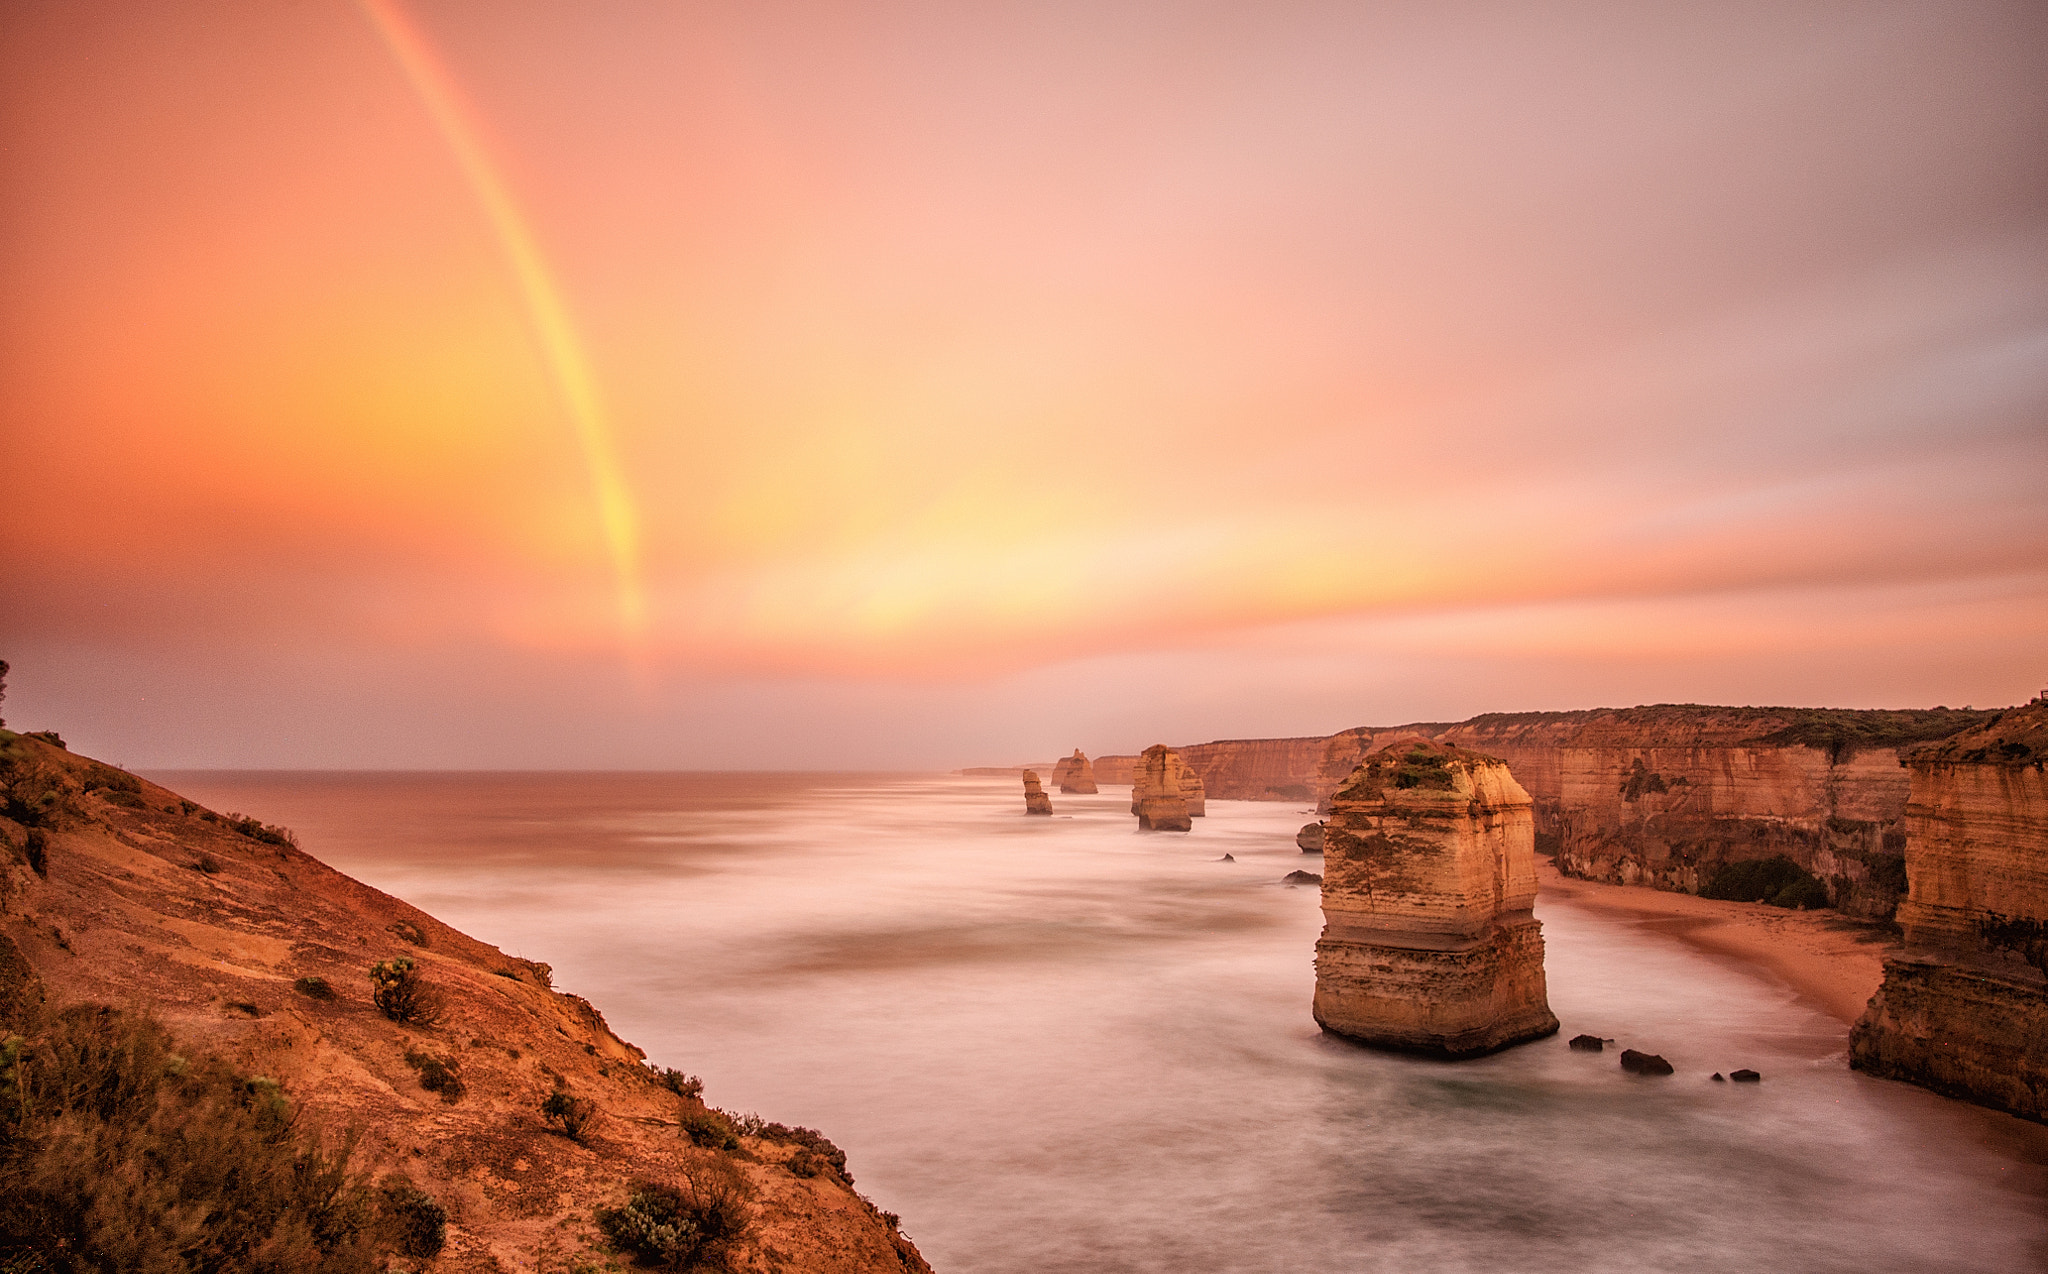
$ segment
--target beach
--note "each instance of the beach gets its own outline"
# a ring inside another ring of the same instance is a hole
[[[1564,877],[1549,859],[1538,862],[1540,895],[1629,920],[1647,934],[1664,934],[1764,977],[1789,985],[1800,997],[1847,1026],[1853,1024],[1882,980],[1882,959],[1897,939],[1887,928],[1846,920],[1832,911],[1795,911],[1762,904],[1716,900],[1634,886],[1605,884]]]

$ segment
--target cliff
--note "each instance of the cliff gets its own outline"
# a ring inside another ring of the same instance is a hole
[[[0,1038],[19,1032],[33,1061],[39,1030],[62,1005],[99,1004],[155,1015],[194,1061],[215,1055],[255,1086],[280,1083],[296,1129],[324,1130],[330,1145],[354,1130],[353,1168],[379,1178],[400,1169],[447,1210],[447,1245],[433,1268],[458,1273],[608,1265],[592,1212],[624,1202],[635,1177],[671,1182],[710,1170],[742,1179],[753,1226],[730,1255],[735,1270],[925,1271],[929,1268],[890,1218],[853,1191],[836,1151],[814,1133],[742,1121],[735,1130],[679,1073],[657,1071],[584,999],[552,990],[548,966],[509,956],[310,858],[283,830],[206,810],[162,787],[38,741],[0,732]],[[370,966],[404,957],[440,1008],[408,1024],[388,1019],[371,1001]],[[592,1106],[594,1119],[579,1141],[552,1130],[541,1105],[556,1092]]]
[[[1547,1006],[1540,924],[1532,914],[1536,885],[1531,801],[1503,763],[1462,749],[1415,740],[1373,753],[1337,794],[1324,829],[1322,904],[1327,924],[1317,946],[1314,1017],[1326,1030],[1370,1044],[1455,1058],[1479,1055],[1555,1032],[1559,1024]]]
[[[1554,855],[1565,874],[1593,880],[1713,893],[1725,869],[1784,856],[1848,915],[1888,919],[1903,892],[1904,817],[1909,782],[1899,752],[1982,723],[1993,714],[1967,710],[1879,711],[1662,705],[1627,709],[1484,715],[1462,722],[1356,728],[1320,738],[1220,741],[1177,749],[1204,778],[1208,796],[1220,799],[1313,801],[1327,813],[1331,797],[1366,755],[1406,740],[1427,739],[1502,758],[1532,798],[1539,851]],[[1110,782],[1107,756],[1097,761],[1098,777]]]
[[[1177,753],[1164,745],[1154,745],[1142,754],[1134,779],[1130,808],[1137,817],[1140,829],[1150,831],[1191,831],[1191,820],[1185,795],[1185,769]]]
[[[1053,770],[1052,781],[1063,794],[1097,794],[1098,786],[1093,767],[1083,752],[1077,748],[1071,756],[1060,760]]]
[[[1051,815],[1053,810],[1049,795],[1044,792],[1037,771],[1026,769],[1022,776],[1026,813],[1032,815]]]
[[[1908,897],[1898,910],[1903,950],[1885,963],[1885,979],[1851,1036],[1851,1064],[1876,1074],[1904,1079],[2040,1121],[2048,1121],[2048,773],[2048,699],[2039,699],[1980,728],[1908,754],[1911,791],[1905,814]]]
[[[1184,762],[1181,776],[1180,791],[1188,813],[1192,817],[1202,817],[1206,815],[1206,791],[1202,777],[1196,770]]]

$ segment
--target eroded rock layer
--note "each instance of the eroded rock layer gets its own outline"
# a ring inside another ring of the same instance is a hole
[[[1206,815],[1206,791],[1201,774],[1184,764],[1181,779],[1181,794],[1190,817],[1202,817]]]
[[[1184,791],[1186,771],[1177,751],[1164,745],[1154,745],[1141,755],[1133,780],[1131,811],[1138,819],[1140,829],[1152,831],[1191,831],[1191,819]]]
[[[1049,795],[1043,791],[1041,781],[1036,771],[1026,769],[1022,777],[1025,799],[1025,809],[1027,814],[1040,815],[1049,815],[1053,812]]]
[[[1851,1035],[1851,1064],[1876,1074],[1904,1079],[2037,1120],[2048,1121],[2048,772],[2048,700],[2038,699],[1984,727],[1908,755],[1912,794],[1905,811],[1908,899],[1898,910],[1904,950],[1885,964],[1885,980]]]
[[[1502,761],[1417,739],[1376,752],[1357,767],[1336,797],[1323,830],[1325,927],[1318,947],[1314,1018],[1327,1030],[1372,1045],[1449,1057],[1476,1056],[1557,1031],[1558,1022],[1547,1006],[1540,924],[1531,913],[1536,891],[1531,800]]]
[[[1064,794],[1096,794],[1099,788],[1089,759],[1077,748],[1071,757],[1063,758],[1053,767],[1052,782]]]

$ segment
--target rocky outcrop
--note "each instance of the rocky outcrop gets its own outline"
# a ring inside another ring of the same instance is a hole
[[[1053,769],[1052,782],[1064,794],[1097,794],[1098,787],[1093,768],[1082,750],[1076,749],[1071,757],[1062,758]]]
[[[1164,745],[1154,745],[1143,753],[1133,781],[1131,812],[1137,816],[1140,829],[1154,831],[1191,831],[1191,820],[1184,792],[1186,771],[1177,751]]]
[[[1831,905],[1860,918],[1889,918],[1903,891],[1904,814],[1908,784],[1899,751],[1979,724],[1991,714],[1967,710],[1879,711],[1662,705],[1627,709],[1485,715],[1462,722],[1355,728],[1321,738],[1220,741],[1177,749],[1204,778],[1208,796],[1225,799],[1314,801],[1327,814],[1332,796],[1366,755],[1409,739],[1441,742],[1504,759],[1533,800],[1539,852],[1554,854],[1565,874],[1607,882],[1699,893],[1730,865],[1784,856],[1818,880]]]
[[[1979,729],[1910,753],[1905,862],[1910,894],[1898,912],[1903,950],[1885,963],[1885,980],[1851,1034],[1851,1064],[1872,1073],[1906,1080],[2048,1123],[2048,772],[2048,699],[2039,699]]]
[[[1034,770],[1025,770],[1022,779],[1025,797],[1025,813],[1032,815],[1051,815],[1053,811],[1049,795],[1043,791],[1040,778]]]
[[[1453,1058],[1475,1056],[1555,1032],[1559,1027],[1547,1004],[1540,925],[1531,912],[1536,892],[1531,801],[1503,763],[1466,750],[1417,741],[1377,751],[1357,768],[1335,798],[1324,832],[1323,934],[1318,943],[1314,1016],[1326,1030],[1369,1044]]]
[[[447,1207],[446,1247],[430,1266],[441,1274],[618,1267],[592,1223],[593,1209],[621,1205],[635,1177],[673,1183],[710,1165],[738,1177],[752,1197],[753,1229],[730,1254],[732,1268],[901,1274],[929,1269],[890,1217],[854,1191],[842,1157],[814,1132],[744,1119],[724,1148],[697,1148],[683,1128],[727,1126],[680,1072],[658,1071],[585,1000],[553,989],[548,965],[511,956],[316,861],[280,829],[209,811],[152,782],[0,730],[0,1035],[35,1035],[37,1017],[81,1003],[145,1010],[161,1020],[194,1063],[206,1055],[277,1086],[297,1128],[325,1133],[330,1149],[354,1128],[353,1171],[406,1174]],[[371,965],[403,956],[441,1003],[430,1017],[400,1025],[372,1006]],[[560,1091],[596,1108],[580,1141],[549,1130],[542,1103]]]
[[[1305,853],[1323,853],[1324,833],[1324,825],[1319,821],[1304,825],[1296,834],[1296,845]]]
[[[1184,762],[1181,779],[1181,794],[1190,817],[1203,817],[1206,813],[1206,792],[1201,775],[1190,766],[1186,766]]]

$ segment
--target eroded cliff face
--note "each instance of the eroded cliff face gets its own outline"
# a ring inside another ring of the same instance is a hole
[[[271,829],[218,816],[154,784],[42,743],[0,732],[0,1018],[0,1037],[26,1013],[86,1002],[143,1009],[163,1021],[184,1048],[219,1055],[242,1074],[275,1077],[304,1128],[359,1135],[352,1164],[377,1175],[403,1170],[448,1210],[448,1247],[431,1265],[445,1274],[498,1274],[510,1270],[614,1268],[591,1221],[594,1208],[621,1204],[634,1177],[671,1181],[707,1156],[729,1161],[753,1189],[754,1230],[732,1257],[735,1271],[928,1271],[913,1245],[836,1168],[807,1161],[775,1126],[723,1150],[694,1146],[680,1124],[710,1115],[700,1098],[668,1087],[590,1002],[552,989],[548,966],[509,956],[320,863]],[[400,955],[411,960],[446,1003],[437,1021],[402,1024],[388,1020],[370,1003],[369,966]],[[598,1115],[580,1142],[550,1131],[540,1104],[557,1089],[594,1103]],[[425,1058],[460,1077],[460,1090],[423,1088]]]
[[[1533,799],[1539,850],[1554,854],[1565,873],[1589,879],[1698,893],[1726,865],[1783,856],[1820,880],[1832,905],[1859,918],[1888,919],[1903,893],[1904,820],[1908,781],[1898,751],[1979,724],[1989,713],[1944,709],[1908,712],[1662,706],[1557,713],[1489,714],[1463,722],[1356,728],[1318,739],[1228,740],[1179,748],[1216,799],[1315,800],[1319,813],[1329,813],[1334,794],[1366,755],[1407,740],[1427,739],[1503,758]]]
[[[1194,768],[1185,764],[1184,760],[1181,780],[1180,791],[1190,817],[1203,817],[1206,813],[1206,791],[1202,777]]]
[[[1317,947],[1316,1019],[1325,1029],[1368,1044],[1455,1058],[1479,1055],[1557,1031],[1558,1022],[1547,1006],[1540,925],[1532,913],[1536,889],[1531,799],[1501,762],[1468,751],[1418,740],[1394,745],[1368,756],[1336,795],[1323,835],[1325,928]]]
[[[1051,815],[1053,811],[1049,795],[1043,791],[1041,781],[1036,771],[1027,769],[1022,776],[1026,813],[1033,815]]]
[[[1142,754],[1134,778],[1130,811],[1137,816],[1140,829],[1151,831],[1191,831],[1191,818],[1185,796],[1186,769],[1176,751],[1164,745],[1154,745]]]
[[[1064,794],[1094,794],[1098,792],[1098,785],[1091,763],[1082,751],[1076,749],[1072,756],[1060,760],[1053,769],[1052,782]]]
[[[2048,701],[2037,700],[1980,729],[1908,754],[1912,790],[1905,812],[1908,897],[1898,910],[1904,949],[1885,964],[1885,981],[1851,1034],[1851,1064],[1876,1074],[1904,1079],[2040,1121],[2048,1121],[2048,772]]]

